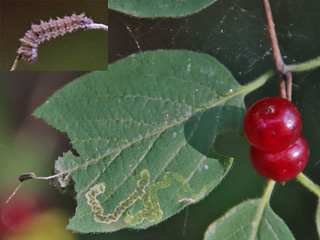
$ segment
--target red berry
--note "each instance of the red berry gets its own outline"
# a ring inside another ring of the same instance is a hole
[[[0,206],[0,228],[3,232],[20,232],[24,225],[32,219],[39,210],[38,207],[39,207],[36,201],[33,197],[22,197],[14,196],[7,205],[4,201]],[[0,236],[1,239],[1,233]]]
[[[269,179],[272,179],[276,181],[282,182],[290,180],[296,177],[303,170],[307,163],[309,155],[309,149],[306,141],[301,135],[296,142],[290,146],[284,149],[277,151],[273,151],[271,152],[260,150],[252,146],[251,145],[250,155],[251,161],[256,171],[263,176]]]
[[[301,134],[302,124],[301,117],[296,107],[291,102],[286,99],[278,97],[273,97],[269,98],[266,98],[259,101],[249,108],[244,119],[244,130],[247,137],[251,144],[256,148],[266,151],[274,151],[286,148],[295,142]]]

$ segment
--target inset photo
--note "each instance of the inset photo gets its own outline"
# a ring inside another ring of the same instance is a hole
[[[104,0],[46,0],[38,1],[26,0],[24,1],[0,0],[0,71],[104,71],[108,69],[108,2]]]

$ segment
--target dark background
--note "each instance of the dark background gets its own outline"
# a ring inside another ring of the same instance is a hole
[[[141,51],[160,49],[185,49],[205,53],[216,58],[226,66],[241,84],[249,83],[265,72],[273,68],[271,50],[262,1],[252,0],[221,0],[197,14],[177,19],[139,19],[109,10],[109,63]],[[83,73],[48,73],[0,73],[2,124],[6,134],[0,138],[0,143],[6,147],[0,147],[0,154],[7,158],[0,157],[1,166],[11,170],[1,174],[6,184],[0,186],[4,196],[19,183],[15,178],[22,172],[35,171],[39,174],[49,175],[54,163],[59,155],[71,148],[68,142],[67,136],[52,129],[41,121],[29,116],[39,106],[56,90]],[[209,224],[231,208],[244,200],[261,197],[266,181],[253,170],[249,158],[249,145],[245,137],[232,137],[220,144],[221,149],[235,157],[234,165],[227,177],[207,198],[158,225],[145,230],[136,231],[130,230],[122,230],[114,233],[89,235],[73,234],[78,239],[110,239],[114,240],[129,239],[151,239],[200,240]],[[319,42],[320,38],[320,2],[316,0],[302,1],[285,0],[271,2],[281,51],[287,64],[299,63],[320,56]],[[320,134],[320,93],[320,69],[293,75],[293,101],[301,112],[303,123],[302,133],[308,142],[310,149],[310,159],[304,173],[320,185],[320,150],[319,146]],[[271,207],[286,222],[296,239],[317,239],[315,216],[317,198],[293,179],[284,185],[277,184],[271,199]],[[25,194],[31,191],[42,191],[46,199],[50,199],[50,206],[64,208],[71,218],[74,208],[74,202],[71,196],[61,194],[46,182],[42,183],[26,183],[20,194]],[[276,79],[272,79],[266,84],[245,98],[247,108],[261,98],[269,96],[278,96],[278,85]],[[29,144],[33,144],[36,152],[28,158]],[[38,166],[40,161],[43,165],[42,169]]]

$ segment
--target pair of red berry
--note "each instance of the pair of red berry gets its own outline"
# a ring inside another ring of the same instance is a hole
[[[301,136],[302,122],[301,117],[298,110],[291,102],[286,99],[278,97],[272,97],[263,99],[259,101],[249,108],[244,119],[244,131],[251,145],[250,156],[253,166],[257,172],[266,178],[281,182],[287,181],[293,179],[303,170],[307,163],[309,156],[309,149],[306,140]]]

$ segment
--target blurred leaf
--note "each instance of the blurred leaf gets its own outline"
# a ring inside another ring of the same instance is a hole
[[[320,198],[319,200],[318,207],[317,208],[316,219],[317,229],[319,237],[320,239]]]
[[[61,239],[64,240],[71,240],[75,239],[75,235],[70,232],[64,230],[64,226],[66,225],[66,220],[69,216],[60,210],[56,209],[53,209],[39,214],[31,221],[25,223],[25,228],[20,232],[16,234],[12,234],[5,237],[4,240],[44,240],[42,239],[51,240]]]
[[[66,177],[70,174],[75,183],[77,206],[76,213],[67,228],[80,232],[101,232],[114,231],[125,227],[134,228],[145,228],[164,220],[178,212],[188,204],[198,201],[219,184],[231,166],[232,159],[220,156],[212,146],[218,134],[228,131],[238,132],[242,127],[242,118],[245,110],[243,100],[245,94],[259,86],[255,84],[240,86],[225,67],[215,59],[207,55],[185,51],[154,51],[130,56],[111,65],[108,72],[94,72],[78,79],[56,93],[42,106],[35,112],[35,116],[40,117],[57,129],[67,133],[80,157],[75,157],[70,151],[56,161],[55,170]],[[61,183],[66,184],[61,177]]]
[[[29,136],[27,141],[27,136],[21,136],[18,143],[14,143],[11,134],[2,132],[0,134],[0,156],[1,154],[0,163],[1,167],[0,170],[0,175],[2,176],[0,184],[0,193],[5,194],[11,193],[14,189],[19,183],[18,177],[25,172],[35,172],[39,175],[45,175],[50,174],[51,170],[48,165],[48,161],[44,161],[49,158],[48,148],[43,142],[43,144],[38,141],[30,140]],[[23,187],[22,191],[26,190],[30,191],[30,189],[40,189],[44,186],[47,187],[47,183],[42,182],[38,181],[32,181]]]
[[[217,0],[200,0],[196,1],[192,0],[163,0],[159,1],[155,0],[110,0],[108,3],[108,8],[129,14],[138,17],[179,17],[192,14],[197,12],[208,6]]]
[[[258,239],[262,240],[265,239],[271,240],[272,239],[282,239],[280,240],[294,239],[290,231],[284,222],[273,211],[267,203],[265,209],[261,209],[261,200],[249,200],[238,205],[231,209],[222,217],[211,224],[205,234],[204,240],[209,240],[232,239],[237,240]],[[259,225],[255,235],[255,230],[257,224]],[[262,213],[261,218],[259,213]]]

